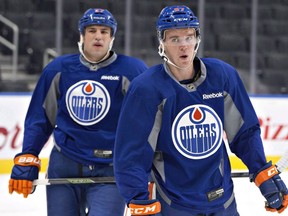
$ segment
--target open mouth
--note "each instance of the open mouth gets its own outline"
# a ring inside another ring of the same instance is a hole
[[[102,44],[100,43],[96,43],[92,45],[95,47],[102,47]]]
[[[188,58],[188,55],[182,55],[181,54],[180,59],[184,59],[184,60]]]

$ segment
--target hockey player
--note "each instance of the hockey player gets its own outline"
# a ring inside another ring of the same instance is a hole
[[[259,122],[244,86],[238,75],[237,71],[230,65],[220,60],[212,58],[199,58],[195,56],[200,42],[199,20],[187,6],[168,6],[161,11],[157,23],[157,30],[159,42],[159,54],[165,60],[164,64],[154,66],[133,80],[125,98],[120,116],[116,138],[114,157],[116,182],[121,193],[124,197],[133,215],[141,215],[154,214],[165,216],[197,216],[201,215],[210,216],[238,216],[237,208],[233,190],[233,184],[229,159],[223,140],[223,133],[226,133],[231,151],[237,155],[249,169],[251,181],[255,182],[263,195],[267,200],[266,210],[270,211],[283,212],[288,204],[288,191],[275,166],[266,160],[260,135]],[[152,169],[152,178],[156,185],[156,199],[148,200],[147,183]]]
[[[123,99],[131,80],[148,68],[142,60],[118,54],[111,50],[117,27],[117,23],[113,16],[107,9],[88,9],[79,21],[80,40],[79,45],[80,54],[65,55],[55,59],[45,67],[33,94],[26,117],[23,146],[22,152],[16,155],[14,159],[14,165],[9,183],[9,193],[15,191],[27,197],[35,189],[32,185],[32,181],[38,178],[38,173],[40,169],[40,160],[38,156],[42,148],[53,132],[55,144],[50,155],[47,178],[55,178],[113,176],[113,152],[116,128]],[[116,184],[83,184],[81,185],[53,185],[47,186],[47,208],[48,216],[77,216],[81,215],[102,216],[122,216],[125,208],[125,202],[119,193]]]

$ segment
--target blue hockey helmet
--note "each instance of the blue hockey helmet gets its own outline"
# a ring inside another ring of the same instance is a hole
[[[157,34],[159,40],[163,40],[164,38],[164,34],[165,30],[169,29],[178,28],[194,28],[196,31],[196,35],[199,39],[200,35],[200,31],[198,18],[197,18],[189,7],[182,5],[178,6],[168,6],[166,7],[161,11],[156,24]]]
[[[99,8],[94,8],[96,9],[88,9],[83,15],[79,21],[79,28],[80,34],[84,34],[84,28],[90,25],[101,25],[110,27],[112,31],[112,37],[115,37],[116,32],[117,28],[117,23],[115,19],[111,13],[108,10]]]

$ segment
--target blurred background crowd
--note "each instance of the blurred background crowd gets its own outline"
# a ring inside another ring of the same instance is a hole
[[[168,5],[182,4],[191,8],[200,20],[202,41],[199,49],[198,56],[203,57],[214,57],[219,58],[233,65],[238,71],[249,93],[254,94],[288,94],[288,0],[177,0],[35,0],[0,0],[0,91],[33,91],[34,85],[41,73],[43,67],[52,59],[59,55],[78,52],[77,43],[79,39],[78,21],[83,13],[90,8],[106,8],[113,14],[119,24],[113,49],[117,52],[141,58],[150,66],[163,62],[158,54],[158,44],[155,27],[155,21],[162,8]]]

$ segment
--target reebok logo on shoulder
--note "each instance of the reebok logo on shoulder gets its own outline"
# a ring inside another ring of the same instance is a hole
[[[211,99],[216,98],[223,97],[223,92],[218,92],[218,93],[204,94],[203,95],[203,99]]]
[[[101,75],[101,80],[114,80],[119,81],[120,77],[118,76],[107,75],[103,75],[102,77]]]

